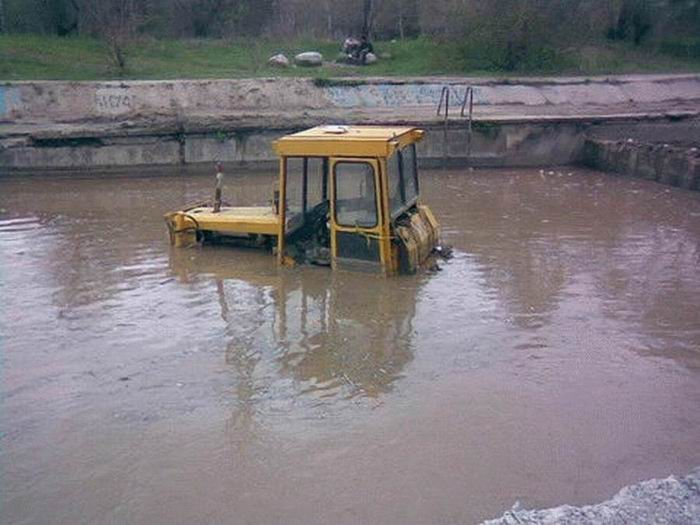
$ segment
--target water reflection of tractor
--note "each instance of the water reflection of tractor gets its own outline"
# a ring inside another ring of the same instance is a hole
[[[227,346],[224,359],[249,383],[249,391],[264,388],[290,377],[296,379],[294,394],[367,396],[377,397],[391,390],[395,381],[400,378],[406,365],[413,357],[414,320],[418,293],[427,279],[421,276],[402,281],[384,279],[352,272],[328,273],[305,270],[298,272],[276,272],[272,264],[262,264],[262,271],[254,271],[263,254],[248,251],[232,264],[224,248],[206,247],[192,252],[173,250],[170,255],[171,272],[182,282],[207,282],[200,277],[212,279],[216,287],[207,286],[217,295],[222,319],[226,324]],[[281,394],[282,385],[271,389]],[[373,284],[367,287],[368,278]]]
[[[221,204],[219,190],[214,202],[196,205],[166,215],[172,245],[182,247],[202,243],[227,243],[272,249],[280,264],[308,263],[329,266],[367,269],[389,275],[415,272],[429,260],[438,242],[439,226],[430,209],[421,203],[416,151],[416,144],[424,135],[423,130],[407,127],[323,126],[283,137],[274,143],[275,150],[280,158],[279,185],[271,206],[251,207],[232,207]]]

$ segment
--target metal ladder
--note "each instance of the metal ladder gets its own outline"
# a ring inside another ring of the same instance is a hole
[[[447,85],[442,87],[439,104],[437,110],[437,116],[443,116],[443,167],[447,167],[449,157],[448,136],[450,105],[450,98],[453,86]],[[471,155],[472,132],[474,95],[474,88],[471,86],[465,86],[464,96],[460,104],[460,116],[467,119],[467,159],[470,159]],[[459,96],[455,93],[455,97]]]

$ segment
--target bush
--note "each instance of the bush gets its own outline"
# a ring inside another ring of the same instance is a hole
[[[661,41],[659,45],[659,49],[662,53],[681,58],[690,59],[700,59],[700,38],[687,38],[668,39]]]
[[[515,72],[521,71],[538,72],[557,71],[570,66],[570,59],[561,51],[550,45],[495,39],[490,36],[468,36],[457,48],[460,58],[461,65],[464,70],[477,70]]]
[[[557,35],[545,12],[531,7],[524,2],[514,2],[511,9],[504,9],[502,13],[488,11],[482,12],[480,16],[472,20],[458,48],[464,69],[514,72],[519,71],[551,71],[561,69],[567,65],[567,58],[557,45]]]
[[[651,33],[653,26],[653,21],[654,17],[651,3],[647,0],[624,0],[617,19],[617,23],[608,29],[607,34],[607,38],[611,40],[629,40],[633,41],[635,45],[640,45],[645,38]]]

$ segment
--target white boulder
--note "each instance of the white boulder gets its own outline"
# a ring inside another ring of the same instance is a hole
[[[304,52],[295,56],[295,62],[297,66],[304,67],[318,67],[322,65],[323,61],[323,57],[321,53],[317,52]]]
[[[290,61],[284,54],[280,53],[273,56],[268,59],[268,64],[272,66],[285,68],[290,66]]]

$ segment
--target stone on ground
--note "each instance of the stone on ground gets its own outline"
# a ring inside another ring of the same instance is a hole
[[[374,64],[378,62],[378,60],[377,56],[373,53],[368,53],[365,58],[365,65],[370,65]]]
[[[273,56],[268,59],[268,64],[276,67],[280,67],[285,68],[290,66],[290,61],[284,54],[280,53]]]
[[[295,62],[297,66],[304,67],[318,67],[322,65],[323,61],[323,57],[321,53],[317,52],[304,52],[295,56]]]

